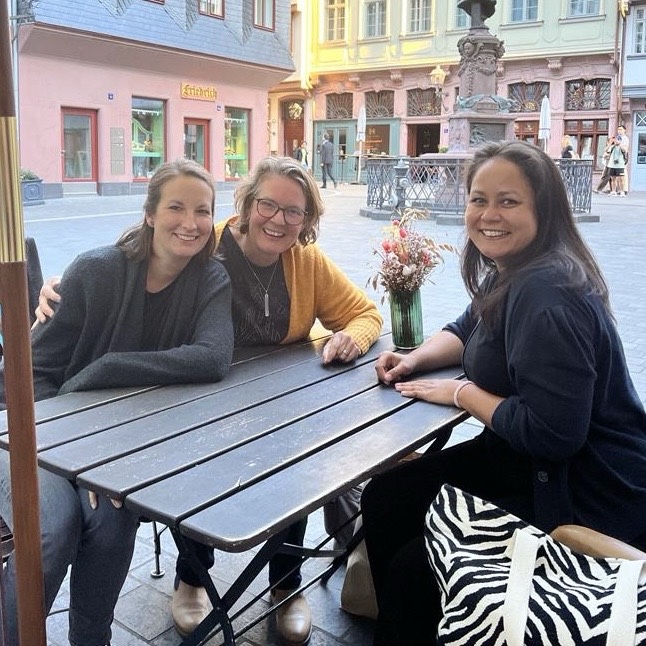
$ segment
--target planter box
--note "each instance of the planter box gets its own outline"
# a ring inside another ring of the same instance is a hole
[[[38,179],[39,180],[21,180],[21,187],[22,203],[24,206],[33,205],[44,204],[42,180]]]

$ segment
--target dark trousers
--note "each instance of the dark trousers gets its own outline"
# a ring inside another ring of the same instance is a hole
[[[596,189],[599,192],[601,192],[609,182],[610,178],[609,169],[607,165],[606,165],[600,178],[599,183]]]
[[[300,569],[301,558],[294,556],[277,553],[269,562],[269,581],[270,585],[287,590],[296,589],[301,583],[302,579]],[[202,583],[188,561],[180,555],[176,563],[176,578],[195,587],[201,587]],[[198,542],[186,539],[191,543],[196,555],[204,567],[208,570],[213,566],[215,561],[213,548]],[[285,542],[291,544],[302,546],[307,524],[307,517],[290,526]],[[296,568],[294,572],[289,571]]]
[[[327,182],[327,177],[329,177],[336,186],[336,181],[331,172],[332,168],[331,162],[326,164],[322,164],[322,185],[325,189]]]
[[[493,502],[531,523],[534,518],[530,460],[507,449],[500,454],[490,451],[490,443],[483,433],[476,438],[439,452],[428,452],[420,458],[402,464],[375,478],[366,485],[361,501],[366,544],[379,610],[374,645],[391,646],[434,643],[440,612],[439,591],[429,564],[423,538],[424,520],[430,505],[445,482]]]

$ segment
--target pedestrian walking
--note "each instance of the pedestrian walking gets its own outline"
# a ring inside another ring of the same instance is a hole
[[[327,176],[331,179],[335,189],[337,186],[337,182],[332,173],[332,169],[334,149],[332,142],[330,140],[330,135],[326,132],[323,136],[323,141],[320,147],[321,164],[322,174],[322,188],[327,188]]]
[[[605,187],[610,181],[610,169],[608,163],[613,146],[616,142],[615,136],[611,136],[608,140],[607,144],[604,150],[603,156],[604,168],[598,184],[597,188],[592,190],[595,193],[601,193]]]

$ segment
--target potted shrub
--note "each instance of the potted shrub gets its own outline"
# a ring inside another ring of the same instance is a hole
[[[21,192],[23,205],[27,205],[44,204],[42,180],[34,171],[23,169],[21,169]]]

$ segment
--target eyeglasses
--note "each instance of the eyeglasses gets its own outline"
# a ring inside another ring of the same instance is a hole
[[[260,216],[266,219],[271,219],[280,211],[282,211],[285,223],[289,225],[300,225],[303,221],[308,212],[296,206],[281,207],[272,200],[260,198],[262,199],[256,199],[257,211]]]

